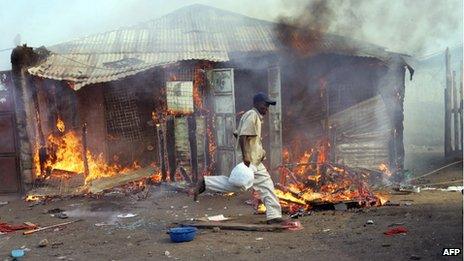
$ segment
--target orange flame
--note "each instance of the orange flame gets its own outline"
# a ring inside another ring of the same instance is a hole
[[[77,173],[84,173],[83,145],[80,138],[75,131],[71,130],[59,135],[50,134],[47,139],[47,158],[44,164],[45,169],[51,170],[56,169]],[[85,179],[86,184],[91,181],[99,178],[112,176],[140,168],[137,162],[134,162],[130,167],[123,167],[117,164],[110,164],[105,161],[102,154],[98,155],[94,155],[90,150],[86,150],[86,156],[88,163],[89,172]],[[39,153],[39,147],[37,143],[34,155],[34,164],[37,170],[40,170]],[[65,126],[63,120],[57,120],[57,128],[60,132],[65,130]],[[37,171],[38,177],[41,177],[41,173]]]

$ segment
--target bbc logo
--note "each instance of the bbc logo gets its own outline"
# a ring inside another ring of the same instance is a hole
[[[460,248],[444,248],[442,254],[444,256],[457,256],[462,252]]]

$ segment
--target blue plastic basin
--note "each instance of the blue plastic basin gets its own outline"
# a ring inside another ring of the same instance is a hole
[[[169,231],[171,242],[177,242],[175,243],[192,241],[195,237],[197,229],[194,227],[177,227],[175,228],[171,228]]]

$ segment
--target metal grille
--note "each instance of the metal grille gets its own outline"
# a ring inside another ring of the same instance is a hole
[[[140,140],[142,137],[141,122],[137,107],[137,102],[135,94],[131,89],[124,86],[117,85],[107,87],[104,95],[106,108],[105,113],[107,133],[113,136],[120,137],[133,141],[136,140]]]

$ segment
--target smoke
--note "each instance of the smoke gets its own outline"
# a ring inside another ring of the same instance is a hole
[[[415,55],[421,55],[428,52],[461,42],[463,25],[462,0],[446,0],[442,1],[430,0],[415,1],[401,0],[392,1],[388,0],[371,1],[367,0],[303,0],[299,1],[285,1],[285,8],[293,10],[279,17],[278,21],[281,25],[292,26],[303,29],[317,30],[322,37],[326,33],[332,33],[376,44],[385,47],[391,51],[402,52]],[[310,40],[321,39],[313,36]]]

